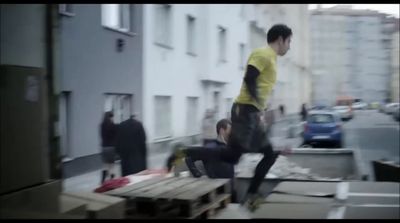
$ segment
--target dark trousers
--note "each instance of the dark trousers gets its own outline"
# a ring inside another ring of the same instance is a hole
[[[200,160],[221,161],[233,164],[237,164],[240,158],[243,153],[261,153],[264,155],[262,160],[258,163],[248,189],[248,193],[257,193],[259,188],[267,173],[274,163],[279,153],[275,153],[268,138],[268,131],[264,130],[260,124],[259,113],[258,109],[251,105],[235,104],[232,105],[231,115],[232,127],[230,136],[227,147],[222,146],[217,149],[197,148],[192,147],[185,150],[185,153],[194,160]]]

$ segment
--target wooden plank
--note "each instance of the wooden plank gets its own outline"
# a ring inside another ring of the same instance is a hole
[[[132,215],[130,215],[126,216],[130,219],[155,219],[159,218],[178,219],[194,219],[198,217],[204,213],[212,209],[221,208],[223,208],[230,200],[231,195],[229,194],[219,194],[212,203],[204,204],[201,206],[197,208],[191,208],[192,215],[188,216],[180,216],[179,207],[174,208],[172,211],[166,212],[160,212],[158,215],[154,216],[145,215],[145,214],[136,213]],[[225,202],[222,204],[220,203]]]
[[[180,179],[177,179],[177,180],[173,182],[169,182],[168,184],[160,185],[160,187],[152,188],[151,190],[143,191],[138,191],[138,193],[134,196],[137,198],[146,198],[157,199],[158,197],[159,196],[163,194],[168,193],[175,191],[180,188],[197,181],[197,179],[195,178],[184,178]]]
[[[136,183],[135,184],[126,186],[109,191],[108,191],[102,194],[112,195],[115,196],[119,196],[126,193],[130,191],[136,190],[147,186],[150,185],[164,181],[168,179],[170,179],[170,177],[156,177]]]
[[[196,189],[201,188],[208,185],[210,183],[207,181],[202,180],[198,180],[190,184],[188,184],[180,188],[178,188],[174,191],[172,191],[168,193],[162,194],[157,197],[160,199],[164,199],[171,200],[176,198],[179,194],[183,194],[184,193],[189,192],[193,193],[193,189]]]
[[[212,191],[217,189],[217,188],[226,184],[228,184],[229,180],[227,179],[215,179],[211,180],[208,180],[210,184],[203,187],[197,189],[199,190],[193,191],[188,191],[184,193],[180,194],[175,197],[175,200],[193,200],[202,196]]]
[[[219,194],[212,203],[205,204],[201,206],[193,211],[193,215],[189,217],[191,219],[195,218],[202,214],[206,211],[214,208],[218,208],[218,207],[226,205],[226,204],[221,205],[220,203],[227,200],[229,201],[231,196],[230,194]]]
[[[121,195],[125,196],[130,197],[135,197],[136,195],[150,190],[161,186],[169,183],[172,182],[176,181],[176,178],[174,177],[170,177],[172,178],[168,178],[162,181],[157,182],[150,185],[146,185],[141,187],[127,192]]]

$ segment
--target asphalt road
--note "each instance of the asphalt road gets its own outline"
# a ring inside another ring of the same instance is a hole
[[[352,120],[345,122],[344,126],[345,134],[344,147],[349,148],[358,149],[361,155],[361,159],[363,160],[364,167],[369,176],[369,180],[374,180],[372,165],[371,161],[385,159],[399,163],[399,144],[400,139],[399,132],[399,122],[397,122],[390,116],[379,112],[375,110],[362,110],[360,111],[355,111],[355,116]]]

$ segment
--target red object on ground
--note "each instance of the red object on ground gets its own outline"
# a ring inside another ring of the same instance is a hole
[[[105,181],[102,185],[94,190],[94,192],[98,193],[102,193],[108,191],[118,188],[122,187],[128,184],[131,181],[126,177],[120,177],[122,178],[118,178]]]

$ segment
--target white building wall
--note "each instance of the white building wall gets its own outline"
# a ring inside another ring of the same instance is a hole
[[[238,93],[243,73],[238,64],[240,42],[247,44],[246,22],[240,19],[240,5],[220,5],[172,4],[172,39],[170,48],[166,48],[156,44],[154,40],[155,12],[155,4],[146,4],[144,9],[144,55],[143,71],[144,69],[143,120],[146,129],[149,143],[161,141],[155,136],[155,118],[154,95],[171,96],[172,109],[171,116],[171,138],[161,140],[168,140],[189,135],[185,132],[186,124],[186,96],[199,97],[199,110],[195,118],[198,125],[198,134],[201,130],[201,120],[207,108],[212,108],[212,91],[220,90],[220,109],[219,118],[225,117],[227,107],[226,98],[234,99]],[[197,55],[193,56],[186,54],[186,19],[187,13],[196,18],[197,26]],[[227,29],[227,59],[225,63],[219,63],[217,58],[218,54],[217,29],[218,24]],[[215,84],[206,84],[210,82]]]
[[[347,10],[343,13],[338,12],[335,14],[322,12],[311,16],[312,52],[312,67],[314,75],[313,87],[313,103],[323,103],[329,105],[334,104],[336,97],[342,95],[347,95],[356,98],[360,98],[367,102],[379,101],[383,101],[386,96],[389,71],[387,61],[389,55],[383,43],[383,39],[387,38],[383,32],[383,17],[377,14],[361,15],[355,11],[351,13]]]

